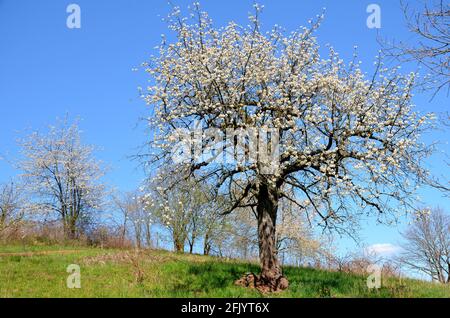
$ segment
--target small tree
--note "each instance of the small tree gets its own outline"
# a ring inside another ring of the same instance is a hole
[[[285,199],[280,202],[279,219],[277,227],[276,238],[278,255],[282,258],[282,263],[287,262],[306,265],[308,262],[315,261],[320,258],[322,253],[324,252],[322,246],[324,244],[319,235],[317,238],[313,230],[311,224],[314,220],[308,220],[304,211],[298,211],[298,206]]]
[[[114,201],[116,206],[123,216],[123,229],[122,236],[125,237],[127,232],[128,225],[131,225],[130,233],[134,234],[134,240],[137,248],[141,248],[145,240],[147,247],[152,247],[151,236],[151,228],[153,221],[151,212],[147,209],[144,197],[137,191],[125,193],[121,196],[115,196]]]
[[[229,224],[228,231],[235,256],[245,259],[253,259],[257,258],[258,244],[257,219],[252,210],[248,208],[236,209],[232,215],[227,215],[227,221]]]
[[[210,255],[215,247],[216,247],[219,240],[224,242],[224,236],[227,227],[227,223],[223,215],[220,214],[219,211],[215,211],[213,210],[204,215],[204,219],[203,226],[204,226],[203,233],[203,255]]]
[[[0,237],[6,229],[13,227],[19,223],[23,219],[26,208],[25,203],[23,192],[22,188],[13,182],[9,182],[0,185]]]
[[[210,215],[213,203],[210,190],[206,185],[182,180],[176,183],[173,181],[177,179],[176,174],[167,173],[161,172],[158,177],[151,181],[149,193],[145,197],[146,204],[148,209],[153,211],[160,224],[169,230],[171,235],[175,251],[180,252],[184,251],[184,248],[187,242],[189,246],[189,252],[192,253],[195,245],[207,231],[212,234],[212,229],[207,229],[213,225],[207,219]],[[172,186],[167,188],[162,187],[166,184],[171,184]]]
[[[187,231],[187,242],[189,246],[189,253],[192,254],[194,250],[195,245],[201,237],[204,229],[204,224],[205,220],[204,217],[206,213],[205,209],[207,200],[207,198],[205,194],[201,192],[194,189],[190,189],[191,199],[193,202],[194,207],[189,211],[188,223],[186,231]]]
[[[124,197],[121,193],[117,193],[112,194],[110,199],[112,203],[112,207],[114,211],[119,212],[119,215],[112,213],[108,215],[108,221],[112,222],[117,229],[120,234],[121,240],[123,243],[126,241],[128,232],[129,215],[129,211],[124,203]]]
[[[170,27],[177,35],[174,43],[163,42],[159,56],[146,65],[156,84],[149,87],[144,100],[153,107],[150,123],[156,133],[151,144],[150,163],[163,165],[196,180],[209,180],[221,194],[227,194],[233,203],[226,213],[244,207],[252,207],[256,210],[261,274],[257,279],[257,286],[272,291],[287,288],[288,283],[282,272],[277,258],[276,239],[277,212],[280,199],[287,197],[305,211],[310,208],[322,219],[322,226],[343,230],[358,213],[373,211],[379,215],[388,215],[390,211],[410,207],[414,185],[426,179],[426,172],[421,166],[422,160],[430,151],[417,141],[420,134],[426,127],[427,117],[421,117],[412,110],[411,98],[414,76],[405,77],[392,70],[385,69],[379,61],[374,77],[367,79],[356,63],[345,64],[331,48],[328,59],[321,58],[313,33],[320,23],[315,22],[309,27],[285,36],[277,27],[267,33],[262,32],[259,20],[260,6],[255,5],[256,13],[250,17],[250,27],[241,27],[232,22],[222,29],[216,29],[207,14],[194,4],[191,24],[176,8],[170,18]]]
[[[80,133],[77,123],[69,124],[65,121],[58,123],[58,126],[50,126],[48,134],[42,134],[38,132],[34,132],[27,138],[21,141],[22,152],[25,158],[18,166],[23,172],[25,183],[37,199],[36,206],[44,212],[56,213],[62,223],[66,238],[75,239],[83,222],[89,219],[102,203],[105,186],[98,181],[104,174],[104,170],[100,167],[100,163],[93,158],[93,147],[81,144]]]
[[[427,210],[417,214],[411,225],[403,234],[405,242],[402,246],[403,251],[400,258],[401,263],[412,269],[419,271],[428,275],[433,279],[441,283],[450,283],[450,217],[442,209],[437,209]]]

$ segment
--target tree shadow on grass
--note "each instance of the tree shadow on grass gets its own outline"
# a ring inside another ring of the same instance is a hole
[[[303,297],[332,297],[336,294],[348,294],[357,289],[365,283],[365,279],[357,276],[336,272],[327,271],[311,268],[305,268],[287,267],[284,272],[290,282],[290,291]]]
[[[268,295],[262,295],[252,289],[235,286],[234,282],[248,272],[258,273],[261,269],[255,264],[221,262],[198,262],[176,261],[177,262],[166,263],[162,269],[163,285],[147,290],[149,295],[176,297],[288,297],[338,297],[347,296],[372,297],[386,297],[387,291],[382,290],[377,293],[368,293],[366,283],[366,277],[344,273],[327,271],[311,268],[284,267],[284,273],[290,281],[289,289],[280,294]]]
[[[191,263],[178,262],[176,265],[171,266],[169,270],[166,274],[170,277],[179,277],[171,282],[170,282],[168,287],[170,293],[177,293],[184,292],[189,294],[193,293],[194,294],[215,292],[219,294],[227,293],[230,289],[237,288],[233,282],[247,272],[255,272],[259,270],[259,266],[248,264],[222,263],[215,262]]]

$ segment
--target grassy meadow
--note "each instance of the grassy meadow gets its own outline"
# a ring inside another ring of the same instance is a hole
[[[0,297],[221,297],[446,297],[450,297],[450,287],[416,280],[406,279],[401,280],[392,278],[383,280],[381,289],[370,291],[366,286],[366,277],[344,273],[326,271],[310,268],[285,267],[284,272],[290,281],[290,287],[284,292],[266,295],[261,294],[256,290],[235,286],[233,282],[247,272],[258,272],[258,265],[237,260],[230,260],[196,255],[180,254],[156,250],[146,250],[142,251],[105,249],[76,246],[53,246],[39,245],[33,246],[9,245],[0,247]],[[81,270],[81,289],[67,289],[66,281],[69,274],[66,270],[69,264],[78,264]]]

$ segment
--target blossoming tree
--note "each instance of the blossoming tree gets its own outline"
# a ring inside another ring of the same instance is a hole
[[[253,283],[264,290],[273,291],[286,288],[289,282],[283,275],[277,258],[276,241],[276,225],[278,206],[281,197],[289,200],[305,211],[312,210],[321,220],[320,224],[328,228],[341,229],[358,214],[372,211],[381,217],[410,206],[414,189],[428,174],[421,164],[430,150],[419,142],[419,134],[428,127],[428,115],[422,116],[413,111],[411,99],[414,75],[404,77],[395,70],[386,69],[379,58],[374,76],[367,79],[356,60],[346,65],[331,48],[328,58],[321,58],[314,33],[321,21],[321,16],[309,26],[287,35],[277,27],[268,32],[262,32],[260,22],[260,6],[255,5],[255,14],[250,17],[250,25],[244,28],[232,22],[222,28],[215,28],[207,14],[195,3],[189,18],[184,17],[177,7],[169,17],[170,27],[177,36],[171,43],[164,38],[159,55],[144,65],[154,81],[143,93],[146,102],[153,107],[149,121],[155,133],[151,143],[150,163],[172,168],[175,173],[215,183],[218,193],[229,195],[232,203],[224,214],[242,207],[252,207],[257,215],[261,273]],[[181,136],[180,128],[192,144],[183,150],[193,155],[186,160],[175,160]],[[270,145],[250,144],[248,136],[250,130]],[[241,155],[254,160],[217,160],[230,155],[235,157]],[[275,149],[278,157],[269,159],[261,153]],[[216,132],[224,130],[235,132],[230,140]],[[211,150],[207,156],[202,153],[205,149]],[[266,169],[275,163],[277,169]],[[196,136],[195,129],[202,132]]]
[[[88,220],[93,211],[97,210],[102,203],[105,187],[99,180],[104,174],[99,162],[93,158],[93,147],[81,144],[79,128],[76,123],[70,125],[66,120],[55,126],[51,126],[47,134],[35,132],[21,141],[22,153],[25,158],[18,164],[23,173],[23,177],[28,188],[35,197],[34,208],[49,214],[56,213],[62,223],[66,238],[75,239],[79,233],[79,229],[82,222]]]
[[[186,244],[188,242],[190,254],[194,252],[194,247],[202,238],[205,253],[209,253],[211,240],[219,221],[220,199],[216,198],[212,200],[213,194],[210,185],[203,183],[195,182],[195,180],[180,180],[176,174],[169,168],[166,173],[160,170],[157,178],[153,179],[151,183],[147,184],[144,191],[148,192],[142,197],[146,206],[146,210],[152,213],[155,217],[159,224],[163,226],[170,234],[175,252],[183,252]],[[172,185],[169,187],[164,185]]]

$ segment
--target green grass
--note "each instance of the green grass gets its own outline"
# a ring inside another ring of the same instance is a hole
[[[238,261],[193,255],[176,254],[163,251],[145,251],[138,256],[132,251],[109,250],[71,246],[41,246],[28,247],[22,246],[0,246],[0,297],[269,297],[450,297],[450,287],[414,280],[388,279],[382,282],[382,289],[375,291],[369,291],[366,286],[366,277],[307,268],[286,267],[284,271],[290,282],[289,289],[281,293],[262,295],[257,291],[237,286],[232,283],[246,272],[258,272],[258,265]],[[78,264],[81,268],[81,289],[70,289],[66,287],[66,280],[69,274],[65,270],[69,264]],[[1,253],[20,253],[29,251],[55,251],[51,254],[27,256],[10,255],[1,257]],[[71,251],[64,254],[58,253],[62,250]]]
[[[40,243],[36,242],[31,245],[27,244],[27,245],[22,244],[4,245],[0,245],[0,253],[22,253],[33,252],[46,251],[69,250],[73,250],[88,249],[82,246],[66,245],[63,244],[51,245],[44,243]]]

